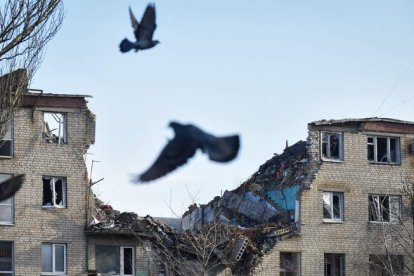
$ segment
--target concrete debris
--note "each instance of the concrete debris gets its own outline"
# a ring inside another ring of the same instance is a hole
[[[308,154],[305,142],[300,141],[295,144],[286,148],[282,154],[274,156],[266,162],[246,181],[233,191],[225,191],[222,197],[217,196],[207,204],[203,205],[192,204],[181,218],[181,228],[172,227],[149,216],[141,217],[133,213],[118,213],[102,205],[97,210],[98,215],[102,209],[107,219],[92,223],[88,226],[87,233],[91,235],[118,234],[148,240],[161,259],[168,267],[173,275],[194,275],[201,271],[210,273],[230,268],[235,275],[249,275],[260,262],[263,256],[268,252],[280,241],[299,234],[298,221],[298,200],[302,191],[310,188],[310,184],[320,165],[316,160],[312,160]]]

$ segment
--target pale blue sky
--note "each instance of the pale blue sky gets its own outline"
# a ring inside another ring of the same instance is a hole
[[[162,42],[151,50],[135,53],[121,54],[118,49],[119,42],[126,37],[133,38],[128,12],[129,4],[137,18],[141,16],[148,2],[132,0],[103,1],[89,0],[85,1],[65,1],[66,15],[62,29],[50,43],[43,62],[31,86],[53,93],[90,94],[89,107],[97,116],[96,144],[89,149],[88,166],[92,159],[101,161],[94,165],[93,179],[106,178],[95,187],[100,198],[122,211],[134,211],[140,215],[172,216],[169,206],[178,214],[184,212],[194,197],[198,203],[206,203],[225,190],[235,188],[276,152],[282,152],[287,138],[291,144],[307,137],[307,123],[314,120],[380,116],[414,121],[414,1],[283,1],[211,0],[207,1],[169,0],[156,1],[158,27],[154,37]],[[209,162],[205,156],[199,153],[185,166],[148,186],[137,186],[130,183],[131,175],[144,171],[154,160],[173,132],[166,126],[172,119],[184,122],[191,122],[217,135],[240,133],[242,146],[238,159],[225,165]]]

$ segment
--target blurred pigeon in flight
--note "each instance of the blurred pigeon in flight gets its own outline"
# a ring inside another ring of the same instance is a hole
[[[20,189],[24,179],[24,174],[22,174],[13,177],[0,183],[0,201],[10,198],[12,196]]]
[[[141,22],[138,22],[131,10],[131,8],[129,8],[130,17],[136,40],[135,42],[131,42],[126,37],[120,44],[120,51],[123,53],[130,51],[131,49],[135,49],[135,51],[147,49],[152,48],[160,42],[157,40],[153,40],[153,35],[156,28],[156,20],[155,5],[150,3],[147,7],[142,17]]]
[[[237,155],[240,144],[238,135],[227,136],[223,137],[217,137],[205,132],[196,126],[190,124],[184,125],[176,122],[172,122],[168,125],[174,130],[175,137],[169,141],[151,167],[133,180],[136,183],[152,181],[165,175],[171,172],[180,166],[186,163],[188,159],[192,157],[198,149],[207,154],[210,160],[218,162],[227,162],[233,160]]]

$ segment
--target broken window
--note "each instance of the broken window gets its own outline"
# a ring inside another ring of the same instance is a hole
[[[334,133],[322,132],[321,147],[322,157],[327,159],[334,160],[343,160],[343,137],[342,133]]]
[[[98,273],[106,273],[111,275],[114,274],[127,276],[131,276],[135,275],[135,256],[134,247],[123,246],[107,245],[95,245],[95,251],[96,269]]]
[[[60,208],[66,207],[66,179],[62,177],[43,177],[43,207],[62,207]]]
[[[11,242],[0,241],[0,275],[3,276],[12,276],[13,274],[13,243]]]
[[[344,276],[345,274],[345,255],[343,254],[339,254],[325,253],[324,256],[324,276]]]
[[[280,276],[299,276],[300,274],[300,253],[296,252],[280,252]]]
[[[337,192],[324,192],[323,195],[323,217],[324,221],[331,222],[338,222],[343,221],[343,193]]]
[[[369,195],[369,220],[372,222],[384,222],[399,223],[401,220],[401,196],[377,195]]]
[[[42,272],[49,275],[66,275],[66,244],[61,244],[43,243],[41,248],[42,266]]]
[[[400,276],[404,275],[404,255],[369,255],[369,276]]]
[[[10,120],[7,124],[7,131],[2,139],[1,141],[0,139],[0,156],[5,157],[12,157],[13,155],[13,127],[12,120]]]
[[[400,142],[399,138],[383,137],[377,137],[371,136],[367,138],[367,156],[369,161],[379,163],[383,163],[400,164]]]
[[[0,201],[0,224],[13,224],[14,222],[14,196],[11,197],[2,201]],[[0,182],[2,182],[12,177],[12,175],[10,174],[0,174]]]
[[[67,142],[66,125],[66,115],[65,113],[43,112],[43,126],[42,137],[46,143],[55,143],[59,144]]]

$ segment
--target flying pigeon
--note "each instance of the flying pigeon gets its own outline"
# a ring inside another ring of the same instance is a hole
[[[0,201],[7,199],[14,195],[21,187],[24,179],[24,174],[20,174],[13,177],[0,183]]]
[[[153,40],[153,35],[156,28],[156,20],[155,5],[150,3],[147,7],[142,17],[141,22],[138,22],[133,13],[130,7],[129,10],[130,17],[136,40],[135,42],[131,42],[126,37],[120,44],[120,50],[123,54],[133,49],[136,51],[152,48],[160,42],[157,40]]]
[[[217,137],[205,132],[199,128],[190,124],[184,125],[177,122],[170,122],[169,126],[173,129],[175,135],[173,139],[169,141],[151,167],[133,180],[136,183],[148,182],[161,177],[171,172],[180,166],[186,163],[188,159],[192,157],[198,149],[207,154],[210,160],[218,162],[228,162],[234,159],[237,155],[240,144],[238,135],[227,136],[223,137]]]

